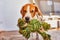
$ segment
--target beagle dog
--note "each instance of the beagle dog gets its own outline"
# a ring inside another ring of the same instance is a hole
[[[23,26],[26,26],[29,21],[33,19],[42,19],[42,13],[35,4],[25,4],[22,8],[20,12],[22,16],[22,20],[23,18],[26,22],[27,23]],[[42,27],[42,31],[45,31],[43,29]],[[38,18],[39,15],[41,18]],[[34,33],[31,34],[32,36],[33,34]],[[36,34],[34,34],[34,35],[35,35]],[[38,35],[38,34],[37,33],[37,35]]]
[[[36,15],[42,16],[42,13],[41,12],[36,5],[32,4],[25,4],[22,8],[20,12],[21,12],[22,18],[22,19],[26,20],[26,22],[30,21],[32,19],[37,19],[38,16]]]

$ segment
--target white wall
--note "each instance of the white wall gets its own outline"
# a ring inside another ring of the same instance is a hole
[[[21,18],[21,16],[19,12],[21,8],[24,4],[29,3],[29,0],[0,0],[0,30],[5,30],[9,31],[12,30],[18,30],[17,23],[17,19],[20,18]]]

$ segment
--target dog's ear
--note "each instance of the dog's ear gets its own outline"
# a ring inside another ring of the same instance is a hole
[[[42,14],[41,10],[38,9],[38,7],[35,7],[35,12],[37,12],[39,16],[42,16]]]
[[[22,16],[22,19],[25,15],[24,10],[24,6],[23,6],[20,11],[20,12]]]
[[[23,6],[20,11],[20,13],[23,13],[24,7],[25,6]]]

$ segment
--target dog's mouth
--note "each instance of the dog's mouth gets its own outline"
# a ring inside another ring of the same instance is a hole
[[[25,21],[27,24],[30,20],[30,18],[29,17],[25,17]]]
[[[29,20],[25,20],[26,24],[27,23],[31,22]]]

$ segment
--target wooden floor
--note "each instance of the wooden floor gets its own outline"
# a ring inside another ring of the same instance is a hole
[[[13,31],[0,31],[0,40],[26,40],[26,38],[24,38],[21,34],[17,33],[19,32],[15,30]],[[60,29],[50,29],[47,33],[51,35],[51,39],[54,40],[60,40]],[[37,40],[35,39],[36,37],[34,33],[33,35],[34,35],[33,39],[32,37],[28,39],[31,40]],[[39,40],[43,40],[40,34],[39,36]]]

